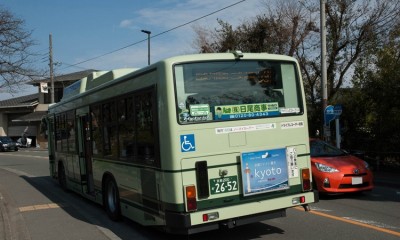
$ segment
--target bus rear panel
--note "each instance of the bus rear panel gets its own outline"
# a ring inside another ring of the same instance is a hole
[[[171,149],[172,162],[164,167],[181,170],[180,177],[174,185],[182,184],[184,212],[166,211],[166,225],[171,227],[173,233],[180,229],[184,232],[190,233],[222,227],[232,227],[271,218],[285,216],[285,209],[296,206],[304,206],[308,210],[308,204],[316,201],[317,197],[311,187],[311,169],[308,146],[308,129],[304,95],[296,61],[290,58],[264,59],[246,59],[247,53],[243,59],[185,62],[172,64],[174,68],[176,116],[170,116],[172,122],[177,121],[172,130],[171,138],[164,148]],[[169,187],[165,186],[165,195],[170,196]]]

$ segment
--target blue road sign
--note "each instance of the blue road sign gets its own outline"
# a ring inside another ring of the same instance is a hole
[[[329,125],[330,121],[334,120],[336,117],[334,110],[334,107],[331,105],[329,105],[325,108],[324,113],[324,123],[326,126]]]
[[[336,104],[338,105],[334,105],[333,111],[334,109],[334,113],[336,116],[336,118],[339,118],[340,114],[341,116],[342,110],[342,105],[340,104]]]

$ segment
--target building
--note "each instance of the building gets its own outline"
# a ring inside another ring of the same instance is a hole
[[[16,141],[23,136],[32,139],[31,146],[36,146],[42,148],[47,148],[47,140],[45,134],[40,132],[40,127],[42,119],[47,113],[48,107],[51,102],[51,91],[50,87],[46,88],[46,86],[50,86],[50,78],[34,81],[28,83],[38,88],[38,93],[32,94],[26,96],[18,97],[6,100],[0,101],[0,136],[8,136]],[[97,70],[87,70],[58,76],[54,76],[54,101],[59,102],[63,96],[63,92],[64,88],[77,81],[87,76],[93,72],[97,72]]]

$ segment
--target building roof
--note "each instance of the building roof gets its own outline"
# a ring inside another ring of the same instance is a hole
[[[18,97],[6,100],[0,101],[0,109],[22,107],[32,107],[36,106],[39,102],[39,93],[35,93],[35,94],[28,95],[20,97]],[[78,71],[80,72],[75,72],[54,77],[54,81],[57,82],[72,81],[76,81],[85,77],[94,72],[98,72],[98,70],[88,69],[90,70]],[[37,86],[42,82],[50,82],[50,78],[45,78],[47,79],[36,80],[26,83],[32,85]]]
[[[1,101],[0,102],[0,109],[5,108],[32,107],[36,106],[39,102],[38,100],[39,98],[39,93],[35,93],[35,94],[28,95],[14,98]]]
[[[34,94],[28,95],[0,101],[0,111],[15,111],[19,108],[29,108],[34,111],[34,109],[39,103],[39,99],[40,93],[36,93]],[[98,72],[98,70],[89,69],[91,70],[86,70],[62,75],[54,77],[54,82],[73,82],[81,79],[86,77],[94,72]],[[30,122],[41,121],[42,117],[48,113],[45,111],[35,111],[19,117],[12,120],[14,122],[22,121],[25,122]],[[27,83],[37,87],[42,82],[50,82],[50,78],[46,78],[48,79],[35,80]]]
[[[57,76],[56,74],[54,77],[54,82],[74,81],[81,79],[85,77],[86,77],[93,72],[96,72],[100,70],[89,69],[87,70],[81,71]],[[29,82],[28,83],[28,84],[37,85],[42,82],[51,82],[51,80],[50,78],[46,78],[44,79],[36,80]]]
[[[19,121],[30,122],[37,121],[41,121],[41,120],[47,113],[47,111],[36,111],[22,116],[12,120],[14,122]]]

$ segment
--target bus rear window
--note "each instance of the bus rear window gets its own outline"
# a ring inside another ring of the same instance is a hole
[[[241,61],[205,62],[175,65],[174,70],[175,76],[176,96],[179,122],[183,124],[186,123],[220,121],[274,117],[289,114],[300,114],[303,112],[302,99],[296,66],[294,62],[257,60],[249,61]]]

